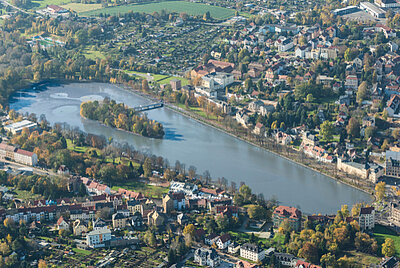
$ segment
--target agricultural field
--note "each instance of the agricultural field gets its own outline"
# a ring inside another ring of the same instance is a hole
[[[32,0],[32,9],[36,10],[45,8],[49,5],[59,5],[59,6],[67,4],[71,2],[71,0]]]
[[[169,1],[167,2],[160,2],[145,4],[132,4],[124,6],[119,6],[107,8],[100,9],[92,11],[82,13],[81,15],[86,16],[96,16],[100,14],[108,14],[113,15],[126,13],[131,11],[136,12],[142,12],[150,14],[154,12],[159,12],[165,9],[167,12],[186,13],[190,15],[202,15],[206,13],[206,12],[210,12],[211,17],[213,18],[222,20],[234,16],[236,10],[221,7],[183,1]]]
[[[71,10],[78,13],[86,12],[95,10],[103,8],[101,4],[92,4],[74,3],[68,3],[70,4],[62,5],[62,7],[68,10]]]

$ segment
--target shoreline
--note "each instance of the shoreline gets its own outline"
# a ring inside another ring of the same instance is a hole
[[[364,188],[358,187],[346,181],[337,179],[337,178],[329,174],[320,171],[320,170],[299,162],[282,154],[280,154],[274,151],[264,147],[244,138],[234,134],[228,131],[222,127],[217,126],[209,122],[208,123],[206,119],[202,119],[197,116],[193,115],[190,111],[183,110],[182,108],[178,107],[173,104],[164,102],[164,107],[170,110],[178,113],[187,118],[195,120],[197,122],[209,127],[211,127],[223,133],[246,143],[253,146],[266,151],[293,163],[318,173],[327,177],[328,178],[340,183],[342,183],[353,188],[361,191],[367,194],[372,198],[371,202],[375,201],[374,200],[374,196],[371,192]],[[123,88],[132,92],[137,95],[152,101],[159,100],[150,95],[146,94],[142,92],[131,88],[124,85],[122,85]]]
[[[328,178],[361,191],[367,194],[371,197],[371,202],[375,201],[374,200],[374,196],[371,192],[366,189],[357,186],[352,184],[345,180],[341,180],[329,174],[325,173],[318,169],[300,162],[296,161],[296,160],[267,148],[260,145],[252,141],[230,132],[221,126],[216,125],[210,122],[206,119],[198,116],[171,103],[164,102],[164,107],[181,115],[193,120],[206,126],[211,127],[223,133],[246,143],[253,146],[266,151],[293,163],[318,173],[327,177]],[[126,84],[120,83],[109,83],[118,86],[134,94],[144,98],[151,101],[161,101],[154,96],[135,89]],[[83,80],[79,81],[75,80],[48,80],[37,83],[32,83],[27,87],[32,89],[35,86],[41,86],[53,83],[85,83],[92,82],[105,83],[107,82],[95,81]],[[316,160],[309,158],[313,162],[317,162]],[[140,134],[132,133],[136,135],[141,136]],[[101,124],[101,122],[93,120]],[[126,132],[131,132],[121,129]]]

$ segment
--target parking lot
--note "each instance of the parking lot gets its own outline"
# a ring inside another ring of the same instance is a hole
[[[371,15],[368,13],[362,10],[360,10],[360,11],[344,15],[342,17],[349,20],[354,20],[360,22],[367,22],[371,21],[376,22],[383,24],[386,24],[386,18],[376,18]]]

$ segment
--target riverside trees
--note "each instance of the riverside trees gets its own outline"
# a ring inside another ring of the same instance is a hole
[[[102,102],[95,101],[93,102],[85,102],[81,104],[80,115],[89,119],[99,121],[108,126],[119,128],[128,131],[147,137],[158,138],[162,138],[165,133],[161,123],[148,119],[146,114],[140,115],[133,109],[128,107],[122,103],[117,103],[113,100],[106,99]]]

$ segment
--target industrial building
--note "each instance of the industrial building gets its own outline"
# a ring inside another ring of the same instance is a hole
[[[348,7],[337,9],[332,11],[332,13],[336,16],[340,16],[352,13],[359,11],[359,8],[356,6],[348,6]]]
[[[385,11],[373,3],[367,2],[361,2],[360,5],[360,9],[364,10],[373,16],[377,18],[384,18],[385,16]]]

